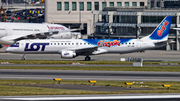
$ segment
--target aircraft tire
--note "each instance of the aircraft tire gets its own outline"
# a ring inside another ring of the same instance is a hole
[[[88,56],[86,56],[85,59],[85,61],[90,61],[92,59]]]
[[[21,58],[21,60],[25,60],[25,58]]]

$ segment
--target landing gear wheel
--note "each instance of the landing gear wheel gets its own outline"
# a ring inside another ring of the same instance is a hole
[[[92,59],[88,56],[86,56],[85,59],[85,61],[90,61]]]
[[[25,60],[25,54],[22,54],[21,56],[21,60]]]
[[[21,60],[25,60],[25,58],[21,58]]]

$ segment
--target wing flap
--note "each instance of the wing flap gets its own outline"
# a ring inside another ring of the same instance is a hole
[[[35,38],[44,39],[48,37],[48,36],[52,36],[52,35],[65,32],[69,32],[79,30],[81,29],[72,29],[70,30],[56,31],[51,31],[38,33],[32,34],[33,33],[29,34],[28,34],[20,36],[18,35],[13,35],[9,37],[12,37],[10,40],[16,41],[24,39],[37,39]],[[9,39],[7,37],[9,36],[7,36],[6,39]]]
[[[94,55],[97,54],[101,54],[107,52],[107,50],[106,49],[98,48],[103,46],[92,46],[94,47],[90,47],[82,48],[83,47],[79,48],[68,48],[61,51],[73,51],[77,54],[85,55],[89,55],[94,54]]]
[[[88,47],[84,48],[68,48],[61,51],[70,51],[81,52],[85,52],[97,50],[98,47]]]

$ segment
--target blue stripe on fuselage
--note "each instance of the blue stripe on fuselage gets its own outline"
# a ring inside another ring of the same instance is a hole
[[[9,47],[19,47],[19,45],[12,45]]]
[[[130,41],[131,40],[133,39],[82,39],[84,41],[88,43],[93,43],[94,44],[100,42],[98,41],[103,41],[108,42],[116,40],[119,41],[120,40],[120,43],[125,43]]]

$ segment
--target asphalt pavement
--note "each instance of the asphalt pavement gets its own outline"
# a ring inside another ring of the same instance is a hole
[[[125,58],[127,61],[128,59],[129,58],[133,59],[138,58],[143,58],[144,61],[180,61],[180,51],[172,51],[156,50],[148,50],[143,53],[137,52],[125,54],[106,54],[96,55],[90,56],[92,60],[93,61],[110,60],[118,60],[118,62],[121,58]],[[85,56],[79,56],[75,58],[71,59],[62,59],[60,55],[61,54],[25,54],[26,61],[27,60],[75,60],[84,61]],[[5,53],[5,48],[4,48],[0,50],[0,59],[5,59],[20,60],[21,58],[21,54],[17,54]]]
[[[178,72],[152,72],[134,71],[91,71],[73,70],[32,70],[14,69],[1,69],[0,72],[0,79],[26,79],[47,80],[51,80],[54,78],[60,78],[64,80],[105,80],[122,81],[180,81],[180,73]]]

